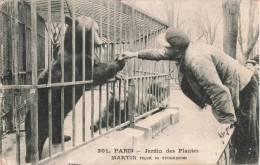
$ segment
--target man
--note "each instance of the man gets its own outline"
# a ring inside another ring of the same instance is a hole
[[[253,59],[251,59],[247,61],[246,64],[246,68],[247,68],[254,73],[255,76],[258,82],[259,82],[259,77],[258,73],[257,62]]]
[[[255,71],[255,69],[256,61],[254,60],[248,60],[246,63],[246,68],[247,68],[253,72]]]
[[[190,44],[190,40],[187,35],[177,28],[171,27],[158,37],[158,42],[166,48],[162,49],[152,49],[135,52],[123,52],[122,54],[126,59],[128,58],[137,57],[142,59],[159,61],[160,60],[174,60],[178,62],[178,80],[182,90],[185,95],[202,108],[207,104],[212,105],[212,111],[215,117],[221,125],[220,136],[223,136],[226,130],[232,124],[236,123],[237,127],[233,137],[235,138],[234,144],[237,151],[235,163],[257,163],[258,159],[258,119],[256,111],[258,103],[258,86],[255,78],[251,72],[234,59],[222,52],[209,45],[203,44]]]

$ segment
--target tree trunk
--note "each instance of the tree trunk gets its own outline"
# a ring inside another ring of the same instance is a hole
[[[252,38],[250,42],[251,43],[247,43],[249,44],[247,49],[244,53],[245,58],[248,59],[250,55],[250,54],[252,51],[258,39],[259,35],[259,24],[256,30],[255,34]]]
[[[223,40],[223,48],[225,53],[236,59],[236,47],[238,31],[238,18],[240,10],[240,4],[241,0],[224,0],[222,4],[223,14],[223,31],[224,35]]]
[[[167,17],[168,21],[169,27],[174,26],[174,1],[171,0],[166,2],[165,3],[166,7],[165,5]]]
[[[251,55],[252,57],[252,50],[254,46],[256,41],[254,40],[256,39],[254,35],[254,30],[256,29],[254,29],[255,13],[256,7],[257,5],[258,4],[252,1],[250,1],[249,14],[248,36],[247,38],[248,38],[247,44],[248,50],[244,53],[247,53],[243,55],[245,55],[245,59],[248,59]]]

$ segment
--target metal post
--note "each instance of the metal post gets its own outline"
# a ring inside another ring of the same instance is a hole
[[[4,105],[3,101],[4,97],[3,93],[3,89],[0,89],[0,155],[2,155],[2,129],[3,131],[2,119],[3,105]],[[0,87],[4,86],[2,84],[2,80],[0,77]]]
[[[15,85],[17,85],[19,84],[18,73],[19,69],[18,62],[18,54],[17,50],[18,46],[18,3],[17,1],[13,1],[14,5],[14,11],[13,9],[14,19],[14,24],[13,29],[14,27],[13,44],[13,51],[14,69],[14,73]],[[20,120],[18,111],[19,109],[19,91],[17,88],[15,91],[15,98],[14,96],[15,102],[15,120],[16,138],[16,163],[19,164],[20,164]]]
[[[48,84],[51,84],[52,80],[52,69],[51,65],[52,51],[51,34],[52,36],[51,31],[51,0],[48,0],[48,19],[47,23],[49,31],[48,29]],[[49,155],[51,158],[52,154],[52,88],[49,88],[48,91],[48,125],[49,143]]]
[[[142,21],[141,26],[142,42],[140,43],[141,45],[141,50],[145,49],[145,27],[144,16],[142,13],[140,18]],[[142,94],[141,98],[142,102],[141,102],[142,104],[145,103],[145,97],[146,99],[145,94],[146,96],[145,88],[146,90],[145,86],[145,82],[146,78],[142,78],[142,83],[141,81],[142,87],[142,91],[141,96]],[[146,75],[145,71],[146,61],[140,60],[141,63],[144,63],[144,67],[142,67],[142,76],[145,76]],[[143,115],[144,111],[143,106],[141,106],[141,112]]]
[[[149,79],[150,78],[146,77],[144,83],[146,87],[144,87],[145,96],[144,101],[145,106],[145,110],[144,110],[146,114],[148,107],[149,109],[149,105],[147,105],[147,103],[148,99],[149,99],[147,94],[149,90],[149,85],[147,89],[147,85],[149,84]],[[144,49],[148,49],[148,24],[147,18],[144,14],[143,17],[143,18],[145,22],[144,31],[145,36],[146,34],[146,41],[144,37]],[[147,76],[148,74],[148,61],[145,61],[145,71],[144,75]]]
[[[129,80],[128,89],[128,115],[130,123],[130,127],[133,127],[135,123],[135,112],[136,108],[135,103],[136,96],[134,95],[136,94],[135,89],[136,91],[135,86],[135,82],[136,81],[132,80],[130,82]]]
[[[96,1],[92,0],[92,16],[91,14],[92,22],[92,26],[91,31],[92,35],[91,37],[92,41],[91,48],[91,78],[93,81],[94,67],[94,60],[95,56],[94,47],[94,2]],[[92,126],[91,133],[91,137],[94,138],[94,86],[92,82],[91,87],[91,128]]]
[[[33,164],[37,164],[39,159],[38,146],[38,95],[36,86],[37,84],[37,21],[36,2],[33,0],[31,0],[31,43],[31,56],[32,76],[32,88],[30,91],[31,114],[31,135],[32,139],[31,144],[32,144],[31,153],[31,163]]]
[[[138,115],[140,115],[141,114],[140,109],[141,105],[140,107],[140,92],[141,94],[140,90],[141,92],[140,85],[141,79],[142,78],[137,78],[137,93],[138,91],[137,100],[138,98],[137,103]],[[136,41],[137,39],[135,39],[136,43],[136,47],[135,51],[139,50],[140,48],[140,23],[139,24],[139,25],[136,23],[136,28],[137,26],[138,32],[137,30],[138,38],[138,44],[137,46],[137,41]],[[137,69],[138,73],[137,71],[137,76],[139,77],[141,75],[140,72],[140,60],[138,59],[136,59]],[[138,12],[139,13],[138,15],[136,11],[136,22],[137,22],[137,20],[139,16],[140,13]],[[134,35],[136,36],[136,32]]]
[[[75,67],[76,51],[76,43],[75,39],[76,35],[75,28],[75,0],[73,0],[72,3],[72,9],[73,7],[72,14],[72,82],[75,82],[76,77],[75,72]],[[75,144],[76,134],[75,111],[75,85],[73,85],[72,88],[72,145],[73,147],[77,144]]]
[[[116,43],[117,42],[116,39],[116,3],[117,1],[115,0],[113,1],[114,5],[114,18],[113,22],[114,26],[114,34],[113,38],[114,36],[113,53],[113,57],[115,57]],[[115,110],[115,80],[113,83],[113,88],[112,86],[113,90],[113,129],[115,126],[116,115]]]
[[[85,81],[85,71],[86,73],[85,63],[86,49],[85,44],[86,42],[85,37],[85,22],[86,8],[85,10],[86,6],[86,1],[83,1],[83,16],[84,20],[83,24],[82,41],[82,81]],[[86,139],[85,138],[85,133],[86,135],[85,130],[86,130],[85,125],[86,125],[85,116],[86,115],[85,112],[85,84],[83,84],[82,87],[82,101],[83,99],[82,104],[82,140],[84,143]]]
[[[109,45],[110,36],[109,32],[110,34],[109,28],[110,30],[110,0],[107,0],[107,14],[108,12],[107,19],[107,60],[106,62],[110,61],[109,60],[109,56],[110,52]],[[109,84],[107,81],[106,86],[106,100],[107,98],[106,102],[107,100],[106,104],[107,102],[106,108],[107,106],[106,115],[106,131],[110,130],[109,129]]]
[[[121,56],[122,50],[122,12],[123,12],[122,8],[122,4],[123,3],[119,2],[120,6],[120,23],[119,21],[120,25],[119,40],[119,52]],[[121,93],[122,85],[121,80],[120,78],[119,85],[119,125],[120,125],[122,121],[121,116]]]
[[[135,112],[136,110],[135,103],[136,95],[135,97],[136,92],[135,85],[135,81],[134,79],[130,79],[129,81],[128,88],[128,114],[130,122],[130,126],[133,127],[135,123]],[[134,50],[133,45],[134,47],[134,35],[136,35],[132,32],[134,32],[134,25],[135,9],[133,8],[131,8],[130,14],[131,12],[130,27],[130,37],[129,35],[130,41],[130,51],[132,51]],[[133,65],[130,65],[129,70],[130,70],[129,75],[131,77],[133,77],[132,66]]]
[[[102,109],[101,110],[102,106],[102,85],[100,85],[99,88],[99,134],[102,134]],[[100,0],[100,7],[101,5],[100,10],[100,34],[102,40],[103,38],[103,28],[102,30],[103,26],[103,11],[102,6],[103,0]],[[99,56],[101,60],[102,52],[102,45],[100,48],[99,55]]]
[[[64,7],[64,0],[61,0],[61,35],[60,39],[61,47],[60,45],[61,49],[60,48],[61,52],[61,83],[64,83],[64,41],[65,27],[64,29],[65,24]],[[61,89],[61,146],[63,152],[65,150],[64,139],[64,86],[62,86]]]

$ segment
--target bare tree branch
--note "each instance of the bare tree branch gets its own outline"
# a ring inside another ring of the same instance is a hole
[[[204,36],[204,32],[198,39],[195,40],[198,41]]]
[[[211,46],[214,42],[216,37],[217,28],[220,22],[222,16],[221,14],[218,18],[217,16],[214,21],[211,21],[212,19],[209,15],[208,11],[201,11],[199,12],[198,12],[194,22],[197,28],[198,33],[200,37],[197,40],[197,41],[201,39],[203,36],[205,39],[207,44],[211,44]]]

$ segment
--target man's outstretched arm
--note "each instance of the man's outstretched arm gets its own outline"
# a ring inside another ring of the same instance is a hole
[[[168,56],[166,54],[166,50],[164,49],[145,49],[147,50],[143,50],[135,52],[131,52],[127,51],[122,53],[122,55],[125,59],[134,58],[132,57],[137,57],[144,60],[151,60],[156,61],[165,60],[169,60]]]

